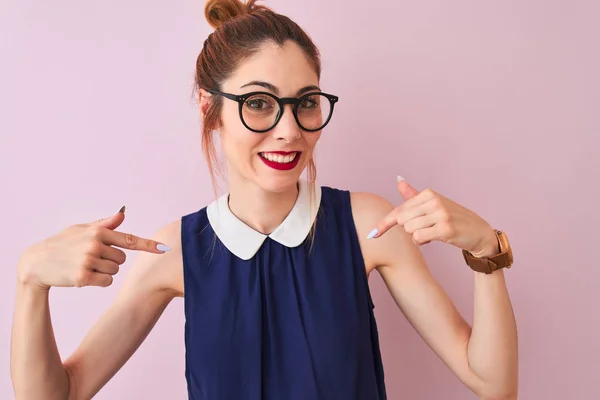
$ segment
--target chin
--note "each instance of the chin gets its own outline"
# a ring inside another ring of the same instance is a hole
[[[297,184],[305,167],[305,161],[303,156],[299,161],[293,168],[286,170],[279,170],[270,166],[261,159],[257,160],[259,164],[255,169],[255,183],[264,190],[269,192],[280,193],[290,190]]]
[[[276,193],[282,193],[292,189],[297,183],[300,178],[301,173],[286,173],[279,176],[257,176],[257,179],[255,180],[256,184],[266,191]]]

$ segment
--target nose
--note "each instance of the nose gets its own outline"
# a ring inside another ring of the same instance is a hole
[[[293,105],[287,104],[284,109],[280,120],[274,129],[273,132],[275,139],[288,141],[286,142],[291,143],[297,140],[301,137],[301,130],[296,121],[293,114]]]

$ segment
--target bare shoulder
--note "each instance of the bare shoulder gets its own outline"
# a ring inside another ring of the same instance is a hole
[[[368,233],[377,226],[379,222],[389,214],[395,207],[391,202],[381,196],[372,193],[362,192],[351,192],[351,202],[352,212],[364,260],[368,274],[374,269],[383,265],[394,256],[389,252],[397,252],[401,246],[411,240],[406,237],[404,230],[396,226],[388,231],[387,233],[376,240],[367,240]]]
[[[124,285],[134,285],[154,291],[157,290],[167,292],[172,296],[179,297],[183,296],[183,264],[181,238],[181,220],[175,220],[161,227],[152,235],[151,239],[169,246],[171,250],[161,254],[156,254],[144,252],[137,254]]]
[[[371,229],[374,228],[381,218],[385,217],[388,213],[392,211],[394,207],[388,200],[376,194],[365,192],[351,192],[350,196],[353,215],[356,223],[367,223],[367,225],[374,225],[365,232],[365,237]]]

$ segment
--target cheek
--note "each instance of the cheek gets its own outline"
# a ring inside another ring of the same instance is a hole
[[[261,136],[249,131],[242,126],[240,127],[227,127],[225,123],[220,134],[224,155],[228,160],[231,163],[238,166],[238,168],[245,168],[244,165],[252,161],[256,154],[264,138]]]
[[[321,132],[316,132],[314,133],[308,133],[305,135],[305,139],[307,143],[309,148],[313,151],[321,136]]]
[[[221,115],[220,119],[221,123],[221,128],[226,131],[234,131],[242,129],[245,129],[239,117],[238,104],[230,101],[225,103],[224,103],[221,111]]]
[[[246,136],[246,130],[239,120],[237,110],[232,104],[228,104],[228,106],[223,108],[221,119],[220,138],[224,152],[224,155],[230,159],[230,161],[235,162],[235,159],[239,158],[239,154],[244,152]]]

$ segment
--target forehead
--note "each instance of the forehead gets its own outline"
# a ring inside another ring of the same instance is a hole
[[[224,84],[224,89],[239,93],[241,86],[253,81],[262,81],[270,83],[279,88],[281,96],[293,96],[299,89],[309,85],[318,85],[318,78],[315,69],[309,62],[306,56],[298,45],[288,40],[283,46],[270,42],[264,44],[258,52],[249,59],[242,61],[234,73]]]

